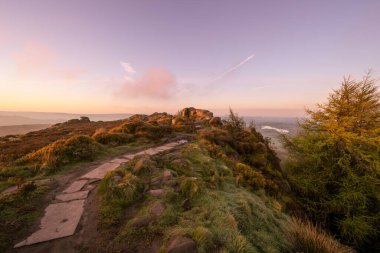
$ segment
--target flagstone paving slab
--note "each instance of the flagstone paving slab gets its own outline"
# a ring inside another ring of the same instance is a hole
[[[81,191],[72,193],[62,194],[57,195],[56,198],[58,200],[66,202],[69,201],[74,200],[83,199],[87,198],[89,191],[90,190],[85,190],[87,191]]]
[[[68,236],[73,235],[79,222],[84,209],[84,200],[75,200],[70,202],[58,203],[49,205],[45,210],[45,214],[41,221],[40,229],[35,232],[26,239],[27,240],[22,241],[14,246],[16,248],[24,246]]]
[[[81,178],[98,179],[102,179],[109,171],[113,171],[114,170],[118,167],[120,166],[120,164],[114,163],[105,163],[81,177]]]
[[[135,156],[135,154],[127,154],[129,155],[124,155],[123,157],[129,160],[132,160]]]
[[[111,163],[115,163],[120,164],[124,163],[130,160],[131,159],[123,158],[117,158],[113,160],[112,159]]]
[[[75,192],[80,191],[83,187],[88,181],[89,180],[78,180],[76,181],[75,181],[67,188],[62,192],[65,193],[71,193]]]

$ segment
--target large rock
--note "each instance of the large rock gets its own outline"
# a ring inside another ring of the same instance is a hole
[[[182,236],[178,236],[174,238],[170,243],[167,250],[168,253],[196,253],[197,251],[196,243],[191,239],[187,237]]]
[[[197,120],[209,120],[213,117],[213,113],[207,110],[199,109],[197,109],[193,107],[183,108],[179,113],[178,112],[179,116],[186,118],[191,118]]]

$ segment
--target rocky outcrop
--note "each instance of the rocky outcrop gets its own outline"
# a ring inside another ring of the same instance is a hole
[[[178,114],[178,116],[185,118],[190,118],[196,120],[209,120],[213,117],[213,113],[207,110],[199,109],[197,109],[193,107],[189,107],[181,110]]]
[[[179,131],[192,132],[196,131],[198,129],[202,128],[202,126],[208,125],[210,120],[213,118],[213,113],[207,110],[199,109],[197,109],[193,107],[188,107],[179,111],[172,119],[172,127],[177,130]]]

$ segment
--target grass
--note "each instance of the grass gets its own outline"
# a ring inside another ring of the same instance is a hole
[[[116,177],[119,181],[126,175],[130,178],[137,177],[142,188],[149,189],[150,180],[158,176],[157,170],[170,170],[173,176],[172,183],[159,186],[166,191],[165,197],[158,198],[139,192],[138,198],[131,198],[131,193],[121,194],[127,199],[133,199],[123,206],[116,201],[122,196],[112,194],[102,198],[102,205],[106,204],[107,209],[102,210],[103,222],[113,221],[108,227],[101,227],[101,231],[109,236],[104,242],[106,250],[113,251],[148,249],[157,239],[161,244],[159,252],[166,252],[169,243],[175,236],[184,236],[192,239],[196,244],[198,252],[235,252],[239,253],[258,252],[353,252],[350,248],[343,246],[331,236],[307,223],[296,223],[283,213],[281,200],[268,194],[266,185],[269,181],[260,172],[241,162],[230,160],[226,162],[221,158],[213,156],[203,144],[200,139],[196,142],[189,144],[181,150],[173,150],[159,156],[151,157],[148,162],[144,162],[146,158],[142,157],[131,161],[108,176],[102,183],[107,192],[115,188],[106,181]],[[152,216],[151,209],[159,203],[166,208],[159,217]],[[236,181],[239,175],[243,175],[244,183]],[[140,208],[131,213],[137,205]],[[136,170],[136,166],[145,168]],[[320,247],[313,251],[313,246]],[[132,192],[135,187],[131,186]]]
[[[153,168],[157,166],[171,170],[173,175],[178,175],[173,179],[177,182],[179,191],[165,185],[166,196],[158,200],[150,196],[146,196],[137,200],[142,207],[131,220],[123,220],[123,215],[129,207],[126,207],[117,214],[119,222],[123,222],[122,226],[118,227],[109,245],[115,251],[119,250],[117,245],[122,248],[125,242],[131,250],[143,246],[147,247],[155,239],[160,238],[163,242],[162,249],[166,247],[171,238],[180,235],[192,238],[197,244],[198,252],[289,252],[289,246],[283,231],[279,229],[286,220],[285,215],[276,210],[261,197],[251,193],[247,188],[236,186],[233,174],[233,168],[229,168],[221,161],[210,157],[207,152],[196,144],[190,144],[182,152],[176,151],[156,158],[150,165]],[[162,203],[166,208],[159,218],[151,217],[150,212],[151,207],[157,204],[157,201]],[[132,172],[135,165],[139,161],[132,161],[108,177],[121,176],[121,170]],[[140,220],[150,216],[150,223],[138,228],[133,225],[136,219]],[[179,165],[173,166],[171,161],[177,161],[182,159],[186,160],[186,171]],[[149,182],[150,173],[145,173],[140,176],[140,182],[145,185]],[[220,178],[218,183],[212,182],[211,178],[218,174]],[[115,218],[115,213],[104,212],[110,218]],[[109,210],[117,210],[120,205],[112,204],[114,207]],[[103,198],[103,203],[113,203]],[[106,185],[108,179],[104,179],[102,184]],[[189,207],[184,207],[184,202],[188,203]],[[115,201],[118,197],[112,197]]]
[[[317,226],[308,221],[303,221],[296,218],[292,218],[289,222],[287,228],[286,227],[288,239],[292,245],[292,249],[296,252],[321,253],[352,253],[356,251],[348,247],[341,244],[334,238],[322,230]]]
[[[93,161],[75,161],[71,163],[64,165],[59,166],[50,170],[41,170],[37,164],[13,165],[1,168],[0,169],[0,191],[4,190],[12,186],[14,186],[16,181],[20,179],[24,181],[33,180],[37,180],[54,177],[54,175],[60,174],[64,174],[69,172],[81,169],[82,167],[86,167],[89,163],[105,159],[110,156],[114,156],[128,152],[133,152],[160,144],[164,140],[153,142],[147,139],[139,138],[125,145],[108,147],[107,149],[102,149],[93,157]]]

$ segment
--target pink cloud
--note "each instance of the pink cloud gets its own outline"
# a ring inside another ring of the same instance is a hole
[[[59,70],[57,74],[64,79],[73,80],[77,79],[81,77],[87,73],[87,72],[85,69],[81,68],[78,67],[78,68],[65,69]]]
[[[57,52],[46,45],[38,41],[28,41],[24,46],[18,53],[14,54],[14,60],[16,64],[16,72],[17,76],[22,77],[28,77],[32,76],[43,77],[58,79],[66,79],[70,80],[79,78],[87,72],[83,68],[77,67],[71,67],[61,66],[59,62],[61,58]]]
[[[167,70],[163,68],[150,68],[140,77],[136,79],[130,80],[124,83],[120,93],[117,95],[123,95],[144,97],[157,98],[166,98],[171,97],[174,93],[176,89],[178,84],[176,79],[174,75]]]
[[[45,71],[51,71],[52,65],[57,59],[57,56],[55,52],[45,45],[36,41],[31,41],[26,44],[22,50],[14,55],[14,59],[16,63],[16,68],[17,74],[22,76],[34,74],[37,72],[39,73]]]

